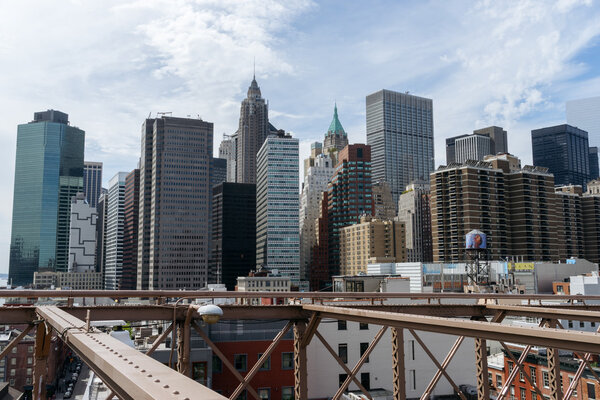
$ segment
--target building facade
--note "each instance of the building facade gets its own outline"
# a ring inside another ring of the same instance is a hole
[[[109,181],[108,196],[108,202],[106,214],[106,234],[105,251],[104,274],[104,284],[106,290],[116,290],[120,287],[123,271],[123,244],[124,222],[124,210],[125,182],[128,172],[119,172]]]
[[[125,181],[123,207],[124,218],[123,223],[123,253],[122,276],[119,286],[119,290],[136,290],[137,278],[138,237],[139,221],[140,173],[140,169],[134,169],[126,176]]]
[[[300,240],[300,273],[301,279],[305,280],[309,279],[310,266],[312,257],[313,249],[316,244],[317,228],[317,220],[319,217],[322,193],[327,190],[328,184],[334,172],[333,163],[331,157],[325,154],[318,154],[305,161],[305,168],[307,160],[313,160],[306,171],[304,177],[304,182],[300,198],[300,211],[299,218]]]
[[[83,163],[85,132],[69,124],[67,114],[54,110],[49,110],[44,112],[35,112],[33,122],[18,125],[10,253],[9,270],[9,279],[15,285],[25,285],[33,283],[33,273],[42,267],[60,271],[66,271],[68,267],[70,214],[71,198],[83,190]]]
[[[158,289],[200,289],[206,285],[208,276],[210,246],[211,164],[213,153],[213,124],[199,119],[182,118],[163,116],[159,118],[146,120],[142,129],[142,151],[140,161],[140,209],[138,233],[138,288]]]
[[[227,182],[227,159],[213,157],[211,160],[211,190],[215,186],[224,182]]]
[[[426,179],[434,168],[434,137],[432,100],[408,94],[386,90],[382,90],[367,96],[366,101],[366,118],[367,142],[372,148],[372,175],[374,181],[385,180],[391,187],[394,204],[398,202],[399,196],[407,185],[417,179]]]
[[[508,153],[507,138],[507,133],[503,128],[496,126],[491,126],[485,128],[474,130],[472,134],[455,136],[446,139],[446,161],[447,165],[455,162],[460,163],[470,160],[482,161],[486,155],[495,155],[499,153]]]
[[[224,135],[223,139],[221,142],[219,148],[219,158],[226,159],[226,182],[236,182],[236,157],[237,135]]]
[[[106,246],[105,248],[106,240],[107,210],[108,200],[108,192],[104,187],[99,198],[97,205],[96,237],[96,242],[95,271],[103,274],[105,264]]]
[[[555,185],[563,186],[566,185],[579,185],[586,189],[586,184],[590,179],[589,150],[588,133],[581,129],[565,124],[556,126],[532,130],[532,140],[533,162],[534,166],[540,166],[548,168],[549,172],[554,175]]]
[[[409,184],[405,191],[400,197],[398,205],[398,220],[405,224],[406,236],[407,262],[433,262],[432,247],[431,214],[430,211],[430,185],[428,181],[420,181]]]
[[[319,233],[318,244],[327,247],[328,277],[321,277],[330,283],[331,276],[340,274],[340,230],[347,226],[359,223],[361,216],[374,214],[374,206],[372,194],[371,167],[371,146],[363,144],[352,144],[345,147],[338,155],[339,160],[335,168],[334,175],[328,185],[327,198],[327,210],[322,210],[322,215],[327,214],[327,235]]]
[[[374,216],[377,218],[387,220],[395,218],[397,216],[396,209],[396,204],[394,204],[390,186],[384,181],[377,181],[372,183],[372,192],[374,207]]]
[[[600,175],[599,163],[598,152],[598,147],[592,146],[594,147],[589,147],[589,165],[590,173],[589,180],[593,180],[597,179]]]
[[[83,192],[88,202],[91,206],[96,207],[100,195],[102,190],[102,174],[103,164],[102,162],[84,161],[83,186]]]
[[[298,183],[299,179],[299,141],[281,131],[276,135],[271,135],[266,139],[257,156],[256,213],[256,266],[262,266],[271,271],[276,270],[283,276],[289,276],[296,285],[300,280],[300,248]]]
[[[239,127],[237,132],[236,165],[236,182],[245,183],[256,184],[257,167],[256,162],[258,152],[270,131],[268,115],[268,105],[265,99],[261,97],[261,92],[254,76],[247,93],[247,98],[242,101],[240,112]]]
[[[80,272],[95,271],[96,230],[97,216],[96,208],[88,204],[84,194],[80,192],[72,199],[71,207],[70,230],[68,272]]]
[[[600,96],[595,97],[566,101],[566,112],[567,124],[577,127],[588,132],[588,138],[591,144],[596,145],[600,145]]]
[[[406,262],[406,254],[405,226],[403,222],[388,220],[375,219],[370,216],[363,216],[358,224],[346,226],[340,230],[340,274],[345,275],[367,274],[367,264],[375,262]]]
[[[211,270],[210,283],[221,283],[226,285],[227,290],[235,290],[236,280],[238,276],[247,276],[250,271],[255,268],[256,262],[256,185],[252,184],[225,182],[212,188],[213,196],[212,205]]]

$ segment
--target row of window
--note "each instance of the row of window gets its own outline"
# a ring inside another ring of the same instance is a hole
[[[237,370],[243,372],[248,370],[248,354],[234,354],[234,368]],[[283,352],[281,355],[281,370],[289,370],[294,368],[294,356],[293,352]],[[217,356],[213,354],[212,365],[212,373],[222,373],[223,369],[221,359]],[[271,370],[271,357],[269,356],[262,365],[260,369],[262,371]],[[258,353],[258,359],[262,358],[263,353]]]

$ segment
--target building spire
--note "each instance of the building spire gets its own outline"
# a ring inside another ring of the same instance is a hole
[[[334,102],[334,113],[333,118],[328,130],[327,135],[339,135],[346,136],[346,133],[342,126],[341,122],[339,120],[337,108],[337,104],[338,103]]]
[[[254,55],[253,70],[253,80],[255,80],[255,74],[256,58]]]

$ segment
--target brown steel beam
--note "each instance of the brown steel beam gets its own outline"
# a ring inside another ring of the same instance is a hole
[[[317,331],[314,332],[317,337],[332,356],[338,363],[342,368],[349,377],[351,373],[350,370],[339,356],[335,352],[331,347],[323,336]],[[370,400],[372,400],[372,397],[367,389],[362,385],[358,379],[354,375],[353,381],[359,388],[366,397]]]
[[[449,375],[445,369],[454,354],[464,339],[464,337],[459,337],[451,350],[444,361],[445,365],[441,365],[426,345],[422,339],[418,336],[414,330],[408,329],[411,334],[420,345],[438,369],[438,372],[443,375],[446,379],[451,385],[462,400],[466,400],[466,398],[462,392]],[[421,396],[421,400],[426,399],[425,394]],[[433,387],[431,389],[427,388],[431,391]]]
[[[332,400],[339,400],[344,392],[348,387],[350,383],[362,366],[380,340],[381,338],[388,328],[387,326],[383,326],[378,332],[373,339],[366,350],[361,357],[355,366],[352,370],[350,375],[346,378],[344,382],[339,388],[335,395],[333,396]],[[303,397],[303,399],[307,397]]]
[[[51,328],[44,323],[37,325],[36,332],[36,337],[34,353],[35,359],[33,375],[34,385],[33,394],[34,400],[42,400],[46,399],[46,386],[47,364],[47,360],[50,352],[52,333]]]
[[[293,345],[294,351],[294,377],[295,383],[294,387],[295,399],[307,399],[308,395],[307,368],[307,364],[306,347],[302,347],[301,343],[303,341],[306,330],[306,321],[296,321],[294,324],[294,341]]]
[[[520,363],[515,357],[512,352],[504,342],[499,342],[505,350],[507,354],[512,361],[515,365],[521,372],[525,378],[534,389],[540,398],[543,399],[543,394],[537,386],[537,384],[534,384],[532,379],[530,376],[529,372],[526,371],[522,363]],[[511,382],[512,384],[512,379]]]
[[[580,310],[576,309],[577,306],[572,306],[560,309],[552,306],[544,307],[512,306],[510,305],[486,305],[486,308],[493,310],[501,310],[510,315],[516,315],[537,318],[546,318],[561,319],[583,321],[600,321],[600,311]]]
[[[318,313],[314,313],[311,318],[307,326],[306,331],[303,337],[302,341],[300,345],[305,348],[307,347],[316,331],[321,321],[321,317]]]
[[[39,306],[37,310],[38,315],[57,331],[69,345],[100,378],[123,400],[135,399],[146,400],[170,398],[179,400],[197,398],[217,400],[225,400],[223,396],[192,380],[176,372],[159,362],[128,346],[117,339],[101,332],[95,331],[85,332],[85,322],[53,306]]]
[[[476,338],[475,341],[476,368],[477,378],[477,386],[478,400],[489,400],[489,385],[488,374],[487,353],[486,342],[484,339],[480,339]]]
[[[551,347],[555,347],[568,350],[587,352],[600,353],[600,335],[586,332],[579,332],[575,335],[558,329],[536,327],[538,328],[504,325],[500,331],[497,323],[450,318],[444,318],[374,311],[369,311],[358,309],[305,304],[303,309],[314,312],[320,312],[323,318],[343,319],[361,322],[398,327],[477,338]]]
[[[0,298],[26,298],[30,299],[47,298],[68,299],[89,297],[122,298],[148,298],[152,299],[159,298],[209,298],[274,298],[272,297],[291,299],[337,299],[341,298],[352,299],[387,299],[398,298],[428,301],[446,299],[465,299],[476,300],[480,299],[505,300],[526,300],[533,301],[552,300],[575,301],[600,300],[600,295],[585,296],[581,295],[525,294],[470,293],[414,293],[400,292],[388,293],[374,292],[370,293],[340,292],[222,292],[196,291],[162,290],[62,290],[0,290]]]
[[[273,340],[269,346],[244,378],[230,397],[230,398],[234,400],[238,398],[238,397],[246,387],[262,366],[264,363],[270,356],[282,339],[292,326],[292,322],[290,320],[286,325],[276,336]]]
[[[591,358],[591,354],[586,352],[585,356],[585,360],[581,360],[581,362],[573,378],[568,387],[566,392],[565,392],[563,400],[569,400],[573,394],[576,389],[582,374],[585,369],[586,365],[585,361],[589,362]]]
[[[404,337],[404,330],[400,328],[391,328],[392,343],[393,379],[393,390],[394,400],[406,400],[406,391],[405,368]]]
[[[243,382],[244,380],[243,376],[239,373],[227,358],[224,354],[200,327],[195,321],[192,323],[192,327],[202,338],[222,362],[229,370],[238,380],[239,382]],[[257,400],[261,400],[256,391],[250,386],[247,389],[250,394]]]

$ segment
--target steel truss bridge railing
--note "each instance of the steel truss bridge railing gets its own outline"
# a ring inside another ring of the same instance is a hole
[[[307,399],[307,347],[315,336],[348,375],[332,399],[338,400],[353,381],[368,399],[372,397],[355,376],[387,330],[391,330],[393,367],[393,391],[395,400],[404,400],[406,396],[404,361],[404,334],[409,331],[438,369],[420,399],[427,399],[441,378],[445,377],[462,399],[467,400],[446,370],[465,338],[474,338],[478,399],[489,399],[486,340],[499,341],[515,365],[499,392],[498,400],[505,399],[517,373],[521,373],[542,399],[542,393],[523,365],[532,346],[546,347],[549,383],[552,399],[570,399],[585,369],[600,381],[590,364],[591,355],[600,353],[600,333],[563,330],[559,320],[593,321],[600,324],[600,296],[512,295],[488,294],[340,293],[163,291],[54,291],[20,290],[16,291],[0,291],[0,298],[25,298],[28,304],[40,299],[62,299],[66,306],[20,305],[0,307],[0,322],[4,324],[24,324],[28,327],[0,352],[0,359],[4,358],[21,339],[36,326],[34,378],[34,399],[45,399],[45,372],[52,331],[56,331],[61,337],[103,381],[119,399],[226,399],[219,394],[191,379],[190,356],[190,339],[192,330],[196,331],[240,382],[230,398],[234,399],[245,390],[255,399],[260,399],[250,384],[262,364],[272,353],[287,332],[292,328],[294,339],[294,357],[295,399]],[[221,305],[225,320],[264,319],[289,321],[274,338],[255,365],[243,377],[198,324],[197,305],[183,304],[188,300],[209,300],[217,298],[234,298],[244,302],[254,298],[286,298],[290,302],[285,305],[256,306],[243,304]],[[382,326],[352,370],[346,366],[317,329],[324,318],[361,322]],[[128,321],[164,321],[170,324],[145,354],[132,348],[90,326],[90,321],[120,319]],[[458,336],[444,360],[438,360],[416,331],[435,332]],[[580,363],[573,380],[562,394],[558,349],[573,351]],[[177,349],[176,370],[149,357],[169,334]],[[146,305],[129,304],[74,306],[73,298],[145,299]],[[500,324],[508,315],[536,318],[541,321],[537,327]],[[525,346],[519,358],[515,358],[505,343],[517,343]]]

